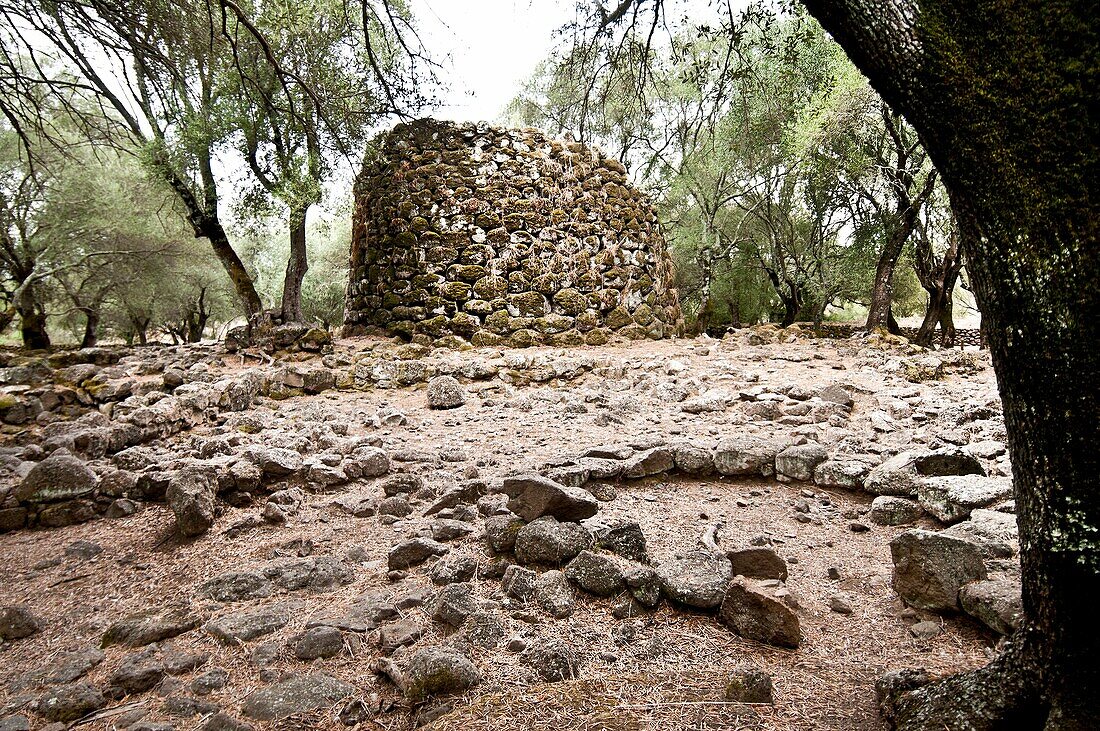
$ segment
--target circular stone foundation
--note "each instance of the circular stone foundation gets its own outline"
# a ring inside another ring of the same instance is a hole
[[[527,346],[602,344],[617,336],[634,339],[666,337],[680,332],[682,318],[671,265],[652,204],[629,184],[623,165],[580,143],[554,141],[535,130],[512,130],[420,120],[399,125],[376,140],[356,181],[349,284],[344,330],[347,336],[380,330],[423,343]]]

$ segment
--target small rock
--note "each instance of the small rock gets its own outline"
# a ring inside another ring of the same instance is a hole
[[[924,513],[924,508],[917,502],[907,498],[879,495],[872,501],[868,517],[872,523],[883,526],[895,526],[911,523],[919,519]]]
[[[101,646],[105,648],[114,645],[122,645],[132,647],[138,647],[178,636],[194,629],[199,626],[201,620],[186,607],[169,607],[165,608],[151,608],[126,617],[110,625],[102,639]]]
[[[762,669],[751,667],[738,669],[732,672],[727,684],[725,692],[725,700],[730,702],[741,703],[770,704],[774,703],[772,677]]]
[[[9,605],[0,607],[0,639],[9,641],[27,638],[41,631],[44,622],[25,605]]]
[[[853,608],[847,598],[838,594],[832,596],[829,601],[829,607],[831,611],[844,615],[851,615],[853,612]]]
[[[208,622],[206,626],[207,631],[218,640],[226,644],[238,644],[275,631],[289,623],[289,612],[285,606],[277,604],[271,606],[252,609],[222,615]]]
[[[552,641],[541,641],[526,648],[520,655],[522,662],[535,670],[541,679],[548,682],[558,682],[578,678],[579,664],[575,655],[570,648],[560,642]]]
[[[550,516],[563,521],[579,521],[594,516],[598,510],[598,502],[590,493],[580,488],[566,486],[536,474],[527,474],[504,478],[503,491],[510,499],[508,505],[509,510],[529,522],[544,516]]]
[[[433,647],[420,649],[411,655],[405,669],[405,695],[412,701],[422,701],[435,696],[461,693],[481,683],[481,677],[476,668],[470,660],[453,649],[441,647]]]
[[[446,586],[440,591],[432,605],[432,617],[436,620],[457,628],[477,609],[473,593],[473,585],[469,583],[459,583]]]
[[[420,565],[432,557],[446,554],[450,550],[446,545],[428,538],[415,538],[403,542],[393,547],[388,554],[388,566],[390,570],[401,570]]]
[[[1023,613],[1020,584],[1018,580],[1005,579],[977,581],[964,585],[959,593],[959,601],[962,608],[966,613],[982,622],[992,630],[1003,635],[1012,634],[1020,625]]]
[[[190,685],[191,692],[200,696],[204,696],[225,688],[228,682],[228,672],[222,668],[214,668],[194,678]]]
[[[329,658],[340,654],[344,648],[343,636],[338,628],[325,626],[319,626],[308,629],[290,640],[290,647],[294,655],[300,660],[309,661],[320,658]]]
[[[922,621],[913,625],[909,628],[909,632],[915,637],[919,639],[931,639],[942,634],[942,628],[939,623],[932,621]]]
[[[787,564],[772,548],[754,547],[739,550],[729,551],[726,555],[730,562],[733,576],[741,575],[749,578],[786,580],[788,576]]]
[[[508,596],[524,601],[528,601],[534,596],[538,574],[533,570],[518,565],[512,564],[505,571],[501,583],[501,587]]]
[[[566,577],[575,583],[583,590],[598,596],[612,596],[619,593],[625,589],[623,578],[623,570],[616,562],[607,556],[588,550],[583,550],[566,567],[564,571]]]
[[[427,396],[428,407],[432,409],[451,409],[463,406],[466,401],[465,391],[457,379],[450,376],[437,376],[428,381]]]
[[[957,610],[959,590],[968,582],[985,579],[987,574],[980,550],[976,545],[967,541],[940,533],[916,529],[901,534],[890,543],[894,567],[893,584],[895,590],[908,605],[928,611]]]
[[[575,602],[572,591],[564,573],[556,570],[543,572],[535,581],[534,598],[539,607],[556,619],[561,619],[572,615],[575,610]]]
[[[51,688],[36,701],[36,712],[48,721],[66,723],[77,720],[107,705],[107,700],[99,690],[87,683],[77,683]]]

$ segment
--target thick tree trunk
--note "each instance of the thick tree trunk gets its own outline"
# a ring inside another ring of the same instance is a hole
[[[250,321],[262,311],[262,304],[251,276],[229,241],[226,232],[218,220],[208,220],[203,226],[203,235],[209,240],[216,255],[229,277],[246,316]]]
[[[47,332],[47,318],[41,304],[37,300],[34,284],[29,284],[23,288],[19,295],[17,306],[21,322],[21,336],[24,347],[32,350],[47,349],[51,346],[51,341]]]
[[[1100,404],[1100,209],[1100,116],[1091,113],[1100,83],[1100,29],[1093,4],[1067,0],[1007,4],[993,0],[805,0],[806,4],[887,99],[918,129],[947,186],[982,315],[1002,399],[1020,535],[1024,620],[1017,649],[984,670],[944,680],[900,698],[900,706],[936,710],[897,716],[898,729],[1042,729],[1060,731],[1096,728],[1100,680],[1100,634],[1095,627],[1095,596],[1100,595],[1100,452],[1097,448]]]
[[[291,211],[289,220],[290,236],[290,254],[285,273],[281,310],[283,322],[303,322],[304,318],[301,303],[302,284],[308,268],[306,237],[307,208]]]

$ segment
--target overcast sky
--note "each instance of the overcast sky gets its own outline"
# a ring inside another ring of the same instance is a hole
[[[444,105],[432,112],[435,117],[460,121],[496,120],[523,83],[552,49],[554,31],[573,18],[575,5],[574,0],[410,0],[425,46],[444,66],[442,77],[450,89],[441,96]]]

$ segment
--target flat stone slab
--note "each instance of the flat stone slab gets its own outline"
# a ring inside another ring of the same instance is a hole
[[[269,634],[283,627],[289,622],[290,616],[289,610],[285,605],[278,604],[270,606],[224,614],[208,622],[206,626],[207,631],[218,640],[226,644],[236,644]]]
[[[509,510],[529,522],[543,516],[550,516],[562,521],[579,521],[594,516],[598,510],[598,503],[590,493],[580,488],[563,485],[536,474],[528,474],[504,478],[503,491],[510,499],[508,505]]]
[[[336,678],[320,673],[313,673],[304,675],[294,675],[279,682],[256,691],[246,697],[241,707],[241,713],[251,719],[268,722],[279,720],[295,714],[330,706],[353,693],[354,687]]]
[[[1012,478],[985,477],[978,475],[927,477],[917,487],[917,498],[922,507],[940,521],[946,523],[955,523],[967,518],[974,509],[986,507],[1012,495]]]

